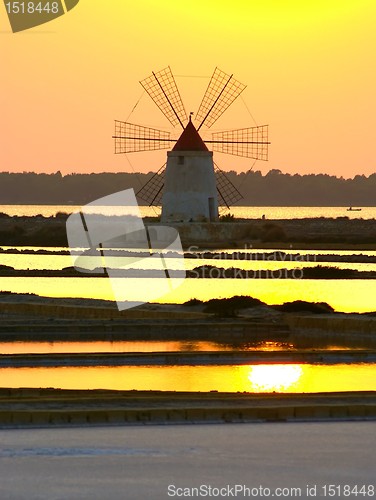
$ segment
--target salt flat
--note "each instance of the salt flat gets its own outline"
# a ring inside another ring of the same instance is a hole
[[[251,488],[262,485],[265,489],[302,487],[302,498],[306,498],[306,485],[317,485],[317,496],[322,495],[321,487],[326,484],[345,485],[375,484],[376,444],[376,422],[335,422],[331,423],[286,423],[133,427],[116,427],[0,430],[0,499],[29,499],[75,499],[158,499],[172,498],[171,493],[178,487],[193,487],[203,485],[218,487],[245,485]]]

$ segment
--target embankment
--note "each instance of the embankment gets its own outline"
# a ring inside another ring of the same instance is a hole
[[[376,392],[364,392],[301,394],[199,393],[164,392],[152,391],[111,391],[97,390],[89,391],[46,389],[0,389],[0,428],[41,427],[52,426],[113,425],[152,425],[210,423],[240,423],[336,420],[376,420]]]
[[[237,248],[251,245],[255,248],[280,248],[292,245],[296,248],[305,248],[307,244],[312,248],[327,248],[327,244],[334,249],[344,245],[348,248],[374,248],[376,241],[376,221],[372,219],[349,219],[345,217],[334,219],[324,218],[276,220],[244,219],[233,222],[195,223],[177,223],[173,225],[179,232],[183,245],[187,248],[194,245],[205,248]],[[5,217],[1,218],[0,237],[0,245],[7,246],[12,245],[58,246],[67,247],[65,223],[67,219],[63,216],[46,218],[41,216],[35,217]],[[158,223],[145,221],[148,225],[152,226]]]

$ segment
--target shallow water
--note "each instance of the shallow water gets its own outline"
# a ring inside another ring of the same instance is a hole
[[[264,214],[267,219],[285,219],[302,218],[329,217],[333,218],[342,217],[369,219],[376,218],[376,207],[360,207],[362,211],[347,211],[347,207],[308,207],[250,206],[235,206],[230,208],[230,213],[237,218],[261,218]],[[54,216],[59,212],[71,213],[80,209],[82,206],[64,205],[0,205],[0,211],[9,215],[26,216],[34,216],[40,214],[46,217]],[[159,216],[161,211],[160,207],[156,207],[140,206],[141,215],[144,217],[152,217]],[[220,208],[220,214],[228,213],[228,209]],[[114,215],[117,215],[116,207],[114,207]]]
[[[291,256],[287,256],[285,260],[252,260],[247,260],[237,259],[229,257],[224,259],[222,258],[204,259],[199,256],[196,258],[184,258],[184,265],[186,270],[191,270],[200,266],[213,266],[226,269],[233,267],[244,270],[269,270],[273,271],[281,269],[300,269],[306,267],[324,266],[329,267],[336,267],[340,269],[350,269],[360,271],[376,271],[376,263],[327,262],[317,262],[315,259],[315,254],[309,255],[302,255],[300,258],[291,254]],[[0,253],[0,265],[10,266],[18,270],[60,270],[74,265],[74,261],[70,255],[50,255],[14,253],[16,254]],[[155,268],[155,263],[143,260],[142,259],[135,261],[134,257],[112,257],[106,257],[106,268],[120,268],[124,266],[129,266],[133,269],[151,269]],[[169,269],[181,269],[181,260],[169,257],[167,261]],[[92,269],[99,263],[94,256]],[[85,259],[88,265],[90,264],[90,257]]]
[[[204,300],[231,297],[235,295],[248,295],[261,300],[268,304],[278,304],[298,300],[303,300],[311,302],[328,302],[336,311],[345,312],[368,312],[376,310],[376,280],[334,280],[270,279],[205,279],[186,279],[179,287],[167,294],[156,298],[152,302],[165,303],[183,303],[193,298]],[[103,278],[67,278],[1,277],[0,284],[0,289],[17,293],[33,293],[41,296],[65,298],[83,298],[109,300],[115,300],[110,280]],[[145,289],[164,290],[165,281],[158,278],[124,278],[124,285],[116,284],[119,295],[115,298],[120,301],[142,301],[145,296]],[[123,278],[114,278],[118,280]]]
[[[219,271],[215,269],[209,272],[212,279],[187,280],[180,287],[166,295],[160,296],[156,294],[152,301],[163,303],[182,303],[193,298],[204,300],[229,297],[236,295],[250,295],[269,304],[278,304],[295,300],[304,300],[312,302],[328,302],[336,311],[347,312],[367,312],[376,310],[376,280],[302,280],[301,268],[319,265],[364,271],[376,271],[376,264],[367,263],[323,262],[316,262],[315,258],[317,254],[329,255],[333,254],[344,255],[360,254],[369,255],[376,255],[376,251],[332,251],[312,250],[300,251],[292,249],[286,253],[284,262],[273,260],[272,250],[257,250],[247,248],[234,253],[265,253],[265,260],[237,260],[233,259],[234,250],[228,249],[223,250],[228,256],[224,259],[202,259],[202,251],[197,253],[197,258],[185,258],[184,263],[187,271],[199,266],[215,266],[225,268],[234,267],[248,271],[247,279],[217,279]],[[145,289],[164,289],[163,284],[156,278],[126,278],[120,292],[120,297],[114,295],[109,279],[88,278],[83,274],[81,278],[43,277],[0,277],[0,290],[18,293],[33,293],[44,296],[52,297],[89,298],[111,300],[143,301]],[[0,253],[0,265],[7,265],[19,269],[60,269],[74,265],[70,255],[10,253]],[[109,257],[107,267],[118,267],[125,264],[129,258]],[[280,269],[298,269],[294,275],[296,279],[281,279]],[[130,258],[132,268],[146,269],[147,260],[143,259],[133,262],[135,258]],[[170,258],[165,261],[170,269],[176,269],[182,264],[180,259]],[[268,279],[258,279],[260,269],[268,272]],[[18,251],[28,248],[36,251],[45,249],[38,247],[17,247]],[[53,251],[67,250],[66,248],[54,247],[47,249]]]
[[[14,387],[80,389],[147,390],[176,391],[189,391],[250,392],[305,393],[352,391],[369,391],[376,390],[376,364],[311,365],[307,364],[259,364],[255,365],[231,366],[184,366],[152,367],[129,366],[113,367],[84,367],[80,368],[70,367],[46,368],[0,368],[0,387]]]
[[[303,350],[322,349],[331,350],[367,350],[376,348],[376,339],[350,339],[335,340],[308,338],[302,339],[299,335],[288,341],[271,340],[270,334],[264,336],[269,340],[263,340],[242,342],[238,341],[229,342],[213,342],[200,340],[168,341],[170,340],[124,341],[21,341],[0,342],[0,354],[38,354],[79,353],[133,353],[166,352],[193,352],[266,351],[270,352],[277,351],[284,351],[293,352],[298,349]]]
[[[234,345],[203,341],[151,341],[116,341],[112,342],[104,341],[72,342],[25,342],[21,341],[17,342],[0,342],[0,354],[22,354],[43,353],[47,354],[64,353],[92,353],[107,352],[111,353],[132,352],[174,352],[197,351],[230,351],[234,350],[249,351],[255,350],[270,351],[291,350],[295,347],[292,344],[273,341],[264,341]]]

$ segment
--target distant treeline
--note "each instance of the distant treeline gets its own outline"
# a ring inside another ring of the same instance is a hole
[[[259,171],[250,171],[243,173],[238,173],[231,171],[225,174],[241,193],[244,197],[236,205],[265,206],[376,206],[376,173],[369,176],[357,175],[351,180],[323,174],[298,175],[283,174],[280,170],[273,169],[264,175]],[[0,205],[9,204],[69,204],[80,205],[121,190],[132,188],[137,192],[151,177],[154,173],[119,173],[73,174],[62,176],[60,172],[53,174],[17,173],[1,172],[0,177]],[[139,204],[146,204],[140,199]]]

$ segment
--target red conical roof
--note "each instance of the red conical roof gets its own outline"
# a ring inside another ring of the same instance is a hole
[[[180,137],[176,143],[172,151],[208,151],[207,147],[194,126],[190,118],[190,120]]]

